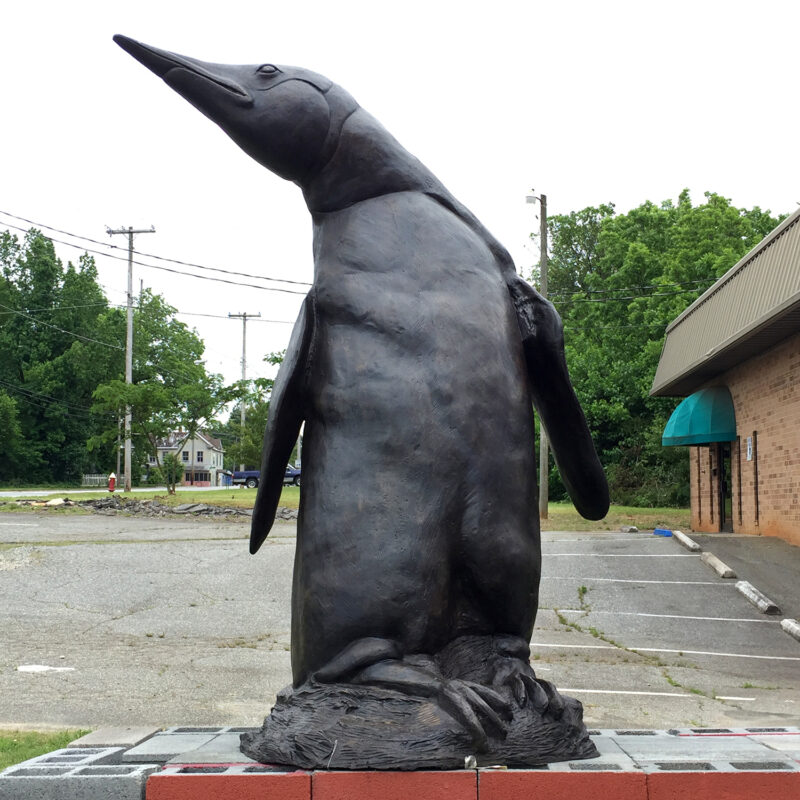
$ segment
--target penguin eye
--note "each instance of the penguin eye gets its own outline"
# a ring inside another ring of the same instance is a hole
[[[263,64],[256,69],[257,74],[264,76],[272,76],[280,72],[280,71],[275,65],[271,64]]]

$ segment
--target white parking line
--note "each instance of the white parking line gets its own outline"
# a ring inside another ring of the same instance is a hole
[[[704,655],[724,657],[766,660],[795,661],[800,661],[800,657],[796,657],[765,655],[757,655],[704,651],[650,648],[646,648],[633,646],[622,648],[609,645],[592,645],[558,644],[530,642],[531,648],[592,649],[628,650],[640,652],[665,653],[670,653],[684,655]]]
[[[738,658],[743,658],[765,660],[796,661],[800,662],[800,657],[796,657],[765,655],[752,655],[746,654],[705,651],[646,648],[632,647],[631,649],[641,652],[674,653],[689,655],[703,655]]]
[[[729,588],[734,588],[734,584],[715,581],[684,581],[654,580],[602,578],[571,576],[558,576],[542,575],[541,579],[546,580],[596,582],[610,582],[640,584],[658,584],[719,586]]]
[[[621,690],[613,690],[585,689],[569,687],[559,687],[558,691],[565,694],[574,693],[586,693],[599,694],[622,695],[649,696],[688,698],[692,697],[692,694],[684,693],[662,692],[633,691]]]
[[[586,689],[570,687],[559,687],[559,691],[566,694],[577,693],[605,694],[610,695],[624,695],[641,696],[664,697],[689,698],[698,696],[692,694],[684,693],[617,690]],[[757,699],[753,697],[719,696],[718,695],[713,699],[746,702],[751,702]]]
[[[665,537],[654,537],[652,533],[645,531],[633,532],[620,537],[620,531],[587,531],[583,532],[569,531],[541,531],[542,537],[549,536],[559,540],[562,535],[580,535],[584,541],[587,537],[616,537],[620,540],[624,540],[628,541],[633,538],[662,539]]]
[[[769,624],[776,625],[780,624],[779,620],[770,619],[727,618],[700,616],[672,615],[637,612],[600,611],[592,610],[588,612],[582,609],[559,609],[560,613],[577,614],[584,614],[588,613],[595,614],[633,616],[656,618],[709,621],[722,622],[739,622]]]
[[[0,522],[0,526],[19,527],[40,527],[39,524],[23,523],[16,523]]]
[[[604,554],[591,552],[583,553],[555,553],[543,552],[543,556],[548,557],[585,557],[608,558],[624,557],[625,558],[700,558],[700,554]]]
[[[583,542],[592,544],[591,539],[583,538],[552,538],[550,539],[542,537],[542,545],[550,544],[577,543]],[[636,540],[640,542],[651,542],[649,541],[663,542],[663,538],[659,537],[653,538],[646,536],[639,535]],[[603,543],[608,542],[614,542],[623,541],[630,542],[632,537],[629,537],[609,539],[602,539]]]
[[[569,644],[555,644],[532,642],[530,644],[530,648],[539,647],[561,648],[568,649],[602,649],[617,650],[622,649],[615,646],[609,645],[591,645]]]

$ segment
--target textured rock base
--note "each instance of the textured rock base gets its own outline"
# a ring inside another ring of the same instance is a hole
[[[582,722],[582,705],[575,699],[564,697],[565,709],[559,720],[540,714],[529,705],[515,709],[504,738],[490,735],[488,749],[479,753],[462,726],[430,699],[411,697],[392,690],[341,684],[324,685],[309,683],[295,690],[284,690],[260,730],[241,735],[241,752],[262,763],[284,764],[307,769],[370,770],[441,770],[464,769],[467,757],[474,756],[478,766],[500,764],[512,767],[536,766],[558,761],[592,758],[599,755]]]

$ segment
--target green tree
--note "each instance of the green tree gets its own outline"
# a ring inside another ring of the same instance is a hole
[[[0,482],[9,482],[18,478],[19,464],[25,463],[24,442],[18,417],[16,403],[11,397],[0,389],[0,431],[2,431],[2,458],[0,458]]]
[[[33,228],[21,243],[8,233],[0,235],[0,388],[15,400],[20,434],[25,444],[24,451],[11,469],[15,477],[40,482],[72,480],[91,464],[84,444],[102,422],[91,413],[91,392],[107,372],[112,353],[121,351],[118,345],[100,341],[96,334],[97,321],[107,310],[107,304],[97,283],[94,262],[88,255],[82,256],[77,266],[70,264],[65,268],[55,254],[52,242]]]
[[[214,428],[213,435],[221,439],[225,445],[225,462],[227,467],[235,470],[243,463],[247,469],[256,469],[260,467],[264,433],[269,415],[270,399],[274,381],[265,377],[243,383],[240,381],[231,388],[232,394],[238,398],[229,415],[227,422]],[[267,363],[277,367],[283,362],[285,351],[269,353],[263,360]],[[241,426],[241,403],[245,403],[245,427]],[[298,449],[296,445],[290,458],[292,462],[296,461]]]
[[[735,208],[725,197],[708,192],[702,204],[693,206],[688,191],[682,191],[676,204],[668,200],[659,205],[647,202],[625,214],[615,214],[611,204],[549,218],[552,241],[548,279],[550,295],[564,321],[567,358],[574,383],[606,468],[614,501],[647,505],[688,503],[688,462],[685,449],[660,447],[661,432],[678,401],[670,398],[650,398],[649,391],[662,348],[665,326],[780,222],[767,212]],[[553,475],[553,497],[562,490]]]
[[[168,305],[160,295],[144,290],[134,314],[134,331],[132,384],[128,385],[121,377],[101,382],[94,391],[94,410],[114,420],[130,405],[132,416],[132,438],[137,469],[141,470],[150,455],[157,459],[159,443],[173,433],[183,433],[180,445],[211,424],[218,411],[233,399],[233,387],[224,387],[221,376],[207,372],[202,360],[204,345],[198,334],[176,318],[176,309]],[[117,428],[116,422],[90,440],[89,446],[94,452],[102,453],[109,463],[116,446]],[[114,324],[124,330],[124,315],[120,312]]]

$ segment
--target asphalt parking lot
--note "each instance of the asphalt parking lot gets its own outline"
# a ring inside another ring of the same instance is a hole
[[[280,522],[257,556],[247,554],[247,523],[212,520],[3,513],[0,524],[0,726],[201,725],[256,725],[270,709],[276,693],[290,681],[289,604],[296,527]],[[735,581],[721,578],[673,539],[645,533],[543,533],[544,564],[539,617],[531,646],[536,673],[584,702],[586,723],[595,728],[650,728],[782,726],[800,725],[800,643],[781,630],[780,618],[761,615],[734,587]],[[747,567],[746,542],[732,546]]]
[[[544,561],[540,611],[531,649],[556,679],[559,688],[584,702],[587,722],[597,727],[733,727],[747,725],[797,725],[800,718],[800,644],[780,628],[781,617],[763,615],[735,589],[736,580],[720,578],[695,555],[682,548],[676,540],[647,533],[624,534],[611,532],[586,534],[544,533]]]

